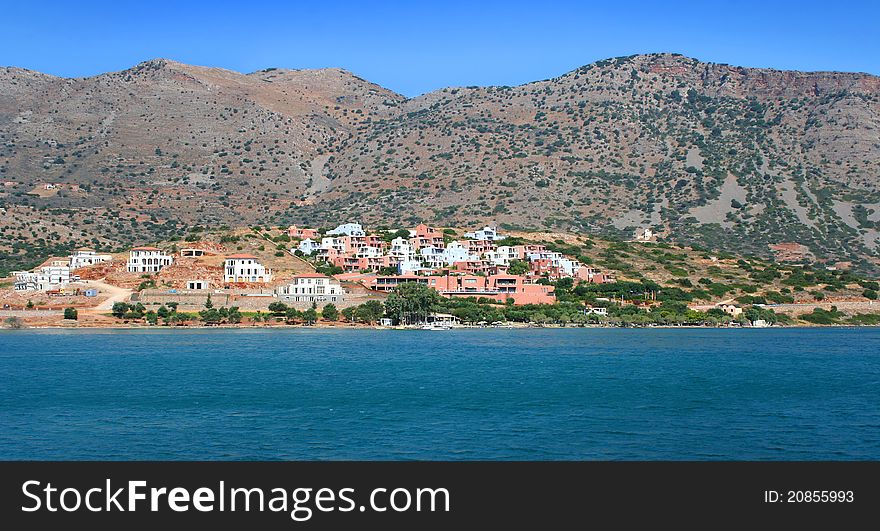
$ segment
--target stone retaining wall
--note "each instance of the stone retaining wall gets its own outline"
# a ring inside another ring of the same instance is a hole
[[[312,307],[310,302],[291,302],[283,297],[279,298],[273,294],[262,294],[256,297],[252,294],[221,291],[219,293],[212,290],[198,291],[179,290],[175,293],[170,293],[165,290],[143,290],[136,299],[146,307],[157,306],[171,302],[177,302],[180,311],[197,311],[203,309],[209,295],[215,308],[237,306],[243,311],[267,311],[270,304],[277,301],[283,302],[289,306],[302,310]],[[369,293],[346,293],[344,301],[338,301],[334,303],[339,309],[359,305],[369,300],[384,300],[381,295]],[[328,302],[318,302],[318,308],[324,306]]]

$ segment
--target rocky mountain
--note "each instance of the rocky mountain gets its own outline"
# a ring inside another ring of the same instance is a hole
[[[650,54],[598,61],[556,78],[515,86],[445,88],[410,100],[342,70],[266,70],[245,74],[154,59],[125,71],[78,79],[63,79],[16,68],[0,69],[0,206],[9,213],[1,223],[0,261],[9,261],[60,245],[118,245],[182,234],[192,226],[300,223],[323,225],[349,218],[382,225],[429,223],[460,226],[492,221],[509,228],[575,231],[629,237],[635,228],[649,226],[675,242],[763,256],[772,255],[770,245],[798,243],[820,260],[851,260],[864,269],[877,269],[880,240],[880,77],[854,73],[807,73],[709,64],[674,54]]]

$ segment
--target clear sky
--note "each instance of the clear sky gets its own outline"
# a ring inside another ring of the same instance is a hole
[[[124,69],[145,60],[157,57],[248,72],[268,67],[301,68],[341,67],[409,97],[445,86],[484,85],[513,85],[555,76],[598,59],[637,53],[675,52],[707,61],[745,66],[787,69],[857,71],[880,74],[880,0],[852,1],[757,1],[709,0],[697,2],[607,0],[603,1],[422,1],[241,1],[53,1],[7,0],[0,4],[0,66],[18,66],[62,76],[84,76]]]

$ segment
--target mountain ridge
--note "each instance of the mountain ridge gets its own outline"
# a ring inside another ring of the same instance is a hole
[[[350,218],[376,224],[404,224],[421,221],[450,226],[494,221],[515,228],[572,230],[625,237],[636,227],[649,226],[676,242],[770,256],[773,243],[798,242],[820,260],[854,260],[863,269],[876,269],[880,227],[880,77],[864,73],[791,71],[705,63],[675,53],[624,56],[590,63],[556,77],[514,86],[449,87],[407,98],[343,69],[265,69],[244,73],[157,58],[121,71],[83,78],[60,78],[12,67],[0,69],[0,178],[8,184],[0,192],[0,206],[18,212],[19,220],[0,227],[15,240],[40,240],[27,225],[48,209],[72,209],[71,222],[80,230],[77,243],[112,245],[172,235],[197,224],[302,223],[322,224]],[[19,260],[23,251],[0,247],[0,260]],[[39,189],[48,183],[60,184],[59,192]]]
[[[702,60],[676,52],[655,52],[614,57],[599,60],[576,67],[557,76],[529,81],[520,84],[512,85],[448,86],[411,96],[405,99],[415,99],[435,92],[452,89],[475,88],[496,88],[515,87],[557,80],[586,68],[617,60],[643,57],[673,59],[692,62],[709,67],[725,68],[734,71],[779,74],[790,74],[799,77],[830,77],[849,76],[859,79],[866,78],[872,80],[872,85],[880,82],[880,75],[862,71],[781,69],[769,67],[750,67]],[[216,70],[246,76],[250,76],[271,72],[310,72],[337,71],[368,82],[365,78],[343,67],[300,68],[282,67],[268,67],[248,72],[243,72],[225,67],[190,64],[166,57],[154,57],[140,62],[128,68],[86,76],[60,76],[14,65],[0,66],[1,70],[11,70],[31,73],[62,80],[87,80],[111,74],[120,74],[146,67],[165,66],[186,69]],[[871,90],[880,92],[880,85],[874,85]]]

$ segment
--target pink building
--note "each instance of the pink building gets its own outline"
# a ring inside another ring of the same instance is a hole
[[[382,248],[386,247],[386,244],[379,235],[368,234],[363,236],[346,236],[342,237],[345,243],[346,254],[350,255],[354,255],[366,247],[373,247]]]
[[[461,242],[469,252],[478,256],[496,249],[496,245],[490,240],[465,240]]]
[[[413,229],[414,235],[410,237],[410,243],[416,251],[417,251],[425,247],[444,247],[444,240],[442,231],[435,229],[424,224],[420,224]]]
[[[544,245],[532,244],[528,245],[518,245],[513,247],[517,255],[518,259],[522,260],[527,258],[529,254],[542,253],[548,251]]]
[[[293,225],[288,228],[288,236],[292,238],[305,239],[307,238],[312,239],[316,239],[319,237],[319,233],[317,229],[299,228]]]
[[[338,257],[346,256],[344,255],[346,254],[337,248],[331,247],[322,247],[315,252],[318,258],[331,263]]]
[[[564,276],[559,267],[553,265],[553,259],[545,258],[538,259],[534,259],[529,262],[530,274],[537,277],[545,276],[551,279],[558,279]]]
[[[529,283],[524,277],[512,275],[503,275],[481,276],[464,274],[466,275],[438,275],[426,276],[408,275],[380,276],[372,278],[367,284],[369,288],[379,291],[390,292],[400,284],[407,282],[418,282],[433,288],[445,297],[477,297],[490,298],[501,304],[512,298],[515,305],[534,304],[553,304],[556,300],[552,286]]]
[[[340,267],[346,272],[357,272],[368,269],[377,270],[383,267],[389,267],[393,266],[392,262],[393,260],[391,256],[383,255],[385,256],[367,257],[343,256],[337,256],[329,261],[334,265]]]
[[[467,260],[467,261],[453,262],[451,269],[457,271],[473,274],[492,275],[497,274],[502,270],[506,270],[505,268],[501,268],[485,260]]]
[[[615,282],[615,278],[611,274],[602,272],[594,268],[586,266],[583,266],[578,269],[576,277],[579,279],[584,280],[590,283],[601,284],[606,283]]]

